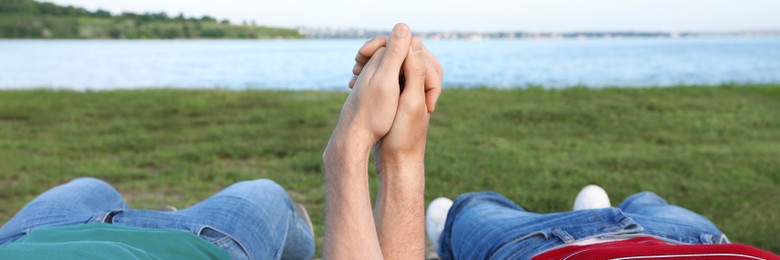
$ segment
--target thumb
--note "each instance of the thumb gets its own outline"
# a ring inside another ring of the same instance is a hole
[[[411,45],[403,64],[405,81],[405,85],[400,98],[399,110],[404,109],[404,110],[409,109],[415,110],[421,106],[425,110],[425,91],[424,86],[425,82],[426,68],[424,60],[423,46],[420,37],[414,37],[411,42]]]

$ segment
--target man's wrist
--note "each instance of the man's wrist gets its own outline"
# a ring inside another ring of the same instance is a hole
[[[332,135],[327,145],[323,154],[323,163],[327,173],[331,173],[334,167],[339,168],[345,167],[350,168],[358,166],[366,167],[372,145],[370,140],[365,133],[352,129],[341,128],[337,126]],[[344,173],[344,169],[335,171]]]
[[[380,151],[380,154],[377,159],[376,163],[377,169],[386,169],[395,168],[396,171],[399,168],[404,168],[415,167],[424,165],[425,147],[411,151],[402,152],[398,152]]]
[[[345,150],[354,151],[352,150],[365,151],[367,155],[373,146],[375,138],[372,135],[369,130],[357,126],[353,123],[345,123],[340,121],[334,130],[328,142],[326,149],[335,150]]]
[[[379,177],[380,185],[392,187],[404,187],[405,189],[416,190],[422,188],[424,189],[425,178],[424,173],[424,158],[421,156],[412,156],[405,159],[398,158],[391,160],[377,160],[376,167]]]

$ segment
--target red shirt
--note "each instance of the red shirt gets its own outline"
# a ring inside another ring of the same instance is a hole
[[[699,259],[748,259],[752,260],[759,259],[780,259],[780,256],[750,246],[738,244],[681,245],[669,244],[659,240],[649,237],[641,237],[627,240],[580,246],[576,245],[568,246],[543,253],[532,258],[533,260],[546,259],[566,259],[570,260],[589,259],[624,259],[628,260],[643,259],[661,259],[665,260],[674,259],[690,260]]]

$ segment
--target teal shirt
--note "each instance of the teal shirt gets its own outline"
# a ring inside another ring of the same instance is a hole
[[[231,259],[226,251],[191,233],[174,230],[149,229],[99,223],[93,223],[80,225],[42,228],[32,232],[16,241],[0,246],[0,259]]]

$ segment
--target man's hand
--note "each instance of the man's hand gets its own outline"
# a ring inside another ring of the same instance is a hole
[[[430,115],[429,100],[438,100],[438,93],[440,93],[441,71],[436,60],[425,47],[419,37],[414,37],[411,43],[411,50],[404,63],[404,73],[406,81],[406,88],[401,95],[397,112],[390,131],[375,148],[375,156],[378,171],[383,172],[386,164],[423,164],[426,138]]]
[[[339,121],[334,135],[344,133],[353,138],[358,138],[370,147],[389,132],[398,107],[400,88],[398,80],[403,62],[407,55],[412,37],[410,29],[404,24],[398,24],[394,28],[389,39],[387,39],[387,47],[377,48],[372,59],[367,60],[361,71],[359,76],[354,79],[353,89],[343,107]]]

